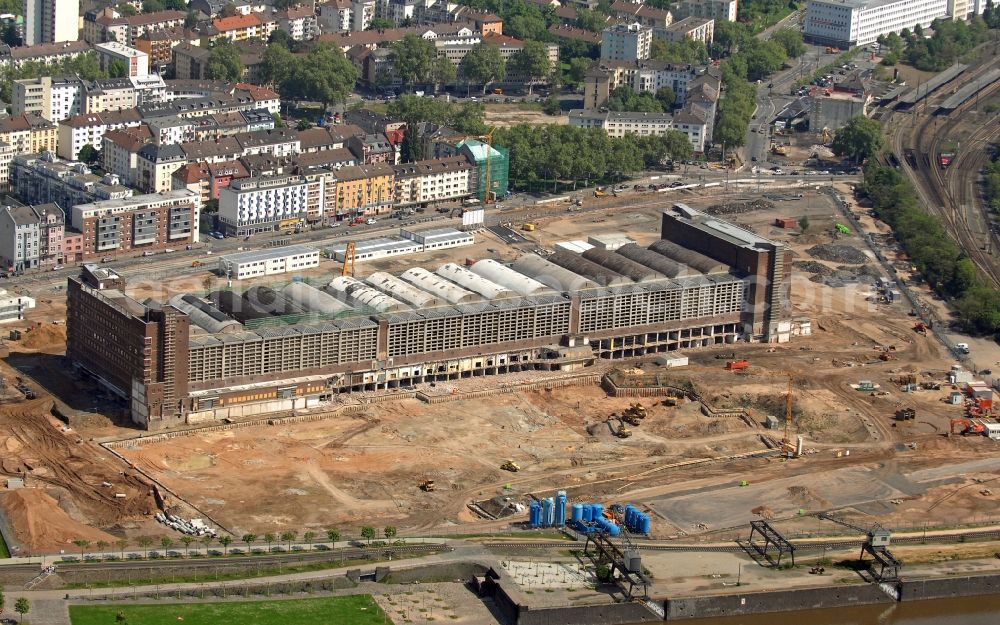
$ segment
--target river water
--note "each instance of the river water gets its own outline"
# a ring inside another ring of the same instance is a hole
[[[1000,594],[965,598],[919,601],[893,604],[801,611],[758,615],[676,621],[685,625],[1000,625]]]

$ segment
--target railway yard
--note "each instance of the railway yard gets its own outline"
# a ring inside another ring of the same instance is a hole
[[[997,517],[998,499],[978,484],[994,479],[998,466],[983,457],[997,444],[984,436],[944,436],[966,408],[946,402],[952,389],[945,378],[955,360],[934,337],[914,332],[908,306],[885,303],[872,286],[881,269],[858,235],[838,232],[839,206],[828,194],[800,184],[797,188],[709,197],[685,191],[683,201],[789,245],[794,253],[792,295],[795,316],[812,320],[812,333],[783,344],[737,344],[685,352],[691,364],[677,369],[663,369],[646,360],[603,362],[579,372],[588,382],[567,385],[567,374],[524,373],[418,385],[412,390],[451,401],[428,403],[406,396],[368,403],[374,393],[341,396],[340,406],[362,406],[342,416],[239,427],[217,426],[185,435],[105,448],[99,442],[137,437],[91,387],[60,369],[61,333],[38,334],[31,346],[10,342],[2,373],[10,381],[19,377],[40,394],[37,400],[0,404],[5,476],[24,476],[26,489],[0,494],[0,503],[26,550],[72,549],[73,539],[110,540],[169,532],[153,520],[158,495],[178,516],[204,518],[234,535],[341,527],[347,536],[371,521],[397,526],[401,535],[507,532],[524,524],[528,502],[565,489],[572,501],[633,501],[651,514],[653,539],[731,538],[756,518],[780,519],[792,534],[816,532],[816,519],[799,513],[833,510],[904,527],[917,518],[934,527],[981,522]],[[527,209],[538,228],[513,245],[485,232],[473,247],[415,257],[361,263],[358,274],[462,257],[512,259],[515,255],[598,232],[621,231],[643,245],[656,239],[665,195],[645,194],[611,200],[583,211]],[[668,407],[660,397],[638,399],[649,415],[626,439],[614,436],[618,416],[636,400],[610,397],[595,381],[613,368],[631,375],[657,375],[697,397]],[[804,437],[804,455],[786,462],[774,451],[784,432],[763,427],[769,414],[783,419],[789,375],[793,391],[791,433]],[[159,281],[155,288],[172,293],[214,277],[207,272]],[[777,217],[810,219],[807,232],[774,227]],[[484,397],[465,395],[528,382],[536,388]],[[40,519],[60,519],[61,532],[42,532]],[[340,268],[330,260],[311,273],[328,276]],[[900,409],[914,408],[916,419],[896,421]],[[726,362],[747,359],[743,370],[727,371]],[[862,222],[873,231],[886,227],[863,215]],[[499,468],[508,459],[519,465],[516,474]],[[153,292],[149,283],[136,286],[138,297]],[[914,381],[928,389],[903,392]],[[427,479],[436,485],[430,493],[420,488]],[[24,497],[35,488],[46,496]]]

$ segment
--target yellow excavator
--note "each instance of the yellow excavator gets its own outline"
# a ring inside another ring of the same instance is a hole
[[[616,430],[615,429],[614,435],[619,438],[627,438],[632,436],[632,431],[625,426],[624,424],[620,424]]]
[[[632,416],[638,419],[644,419],[647,415],[646,409],[642,404],[638,403],[633,403],[626,410],[624,414],[628,416]]]
[[[507,460],[499,467],[503,470],[511,472],[517,472],[521,469],[518,464],[511,460]]]

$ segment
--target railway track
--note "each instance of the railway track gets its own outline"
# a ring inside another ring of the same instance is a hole
[[[897,536],[892,539],[893,544],[949,543],[982,540],[1000,539],[1000,531],[989,530],[985,531],[973,531],[956,534],[942,534],[926,536]],[[646,551],[669,552],[702,552],[733,553],[745,551],[739,544],[721,545],[676,544],[666,543],[646,542],[634,540],[638,549]],[[567,541],[497,541],[483,543],[485,547],[499,548],[536,549],[564,549],[574,544]],[[829,541],[819,540],[804,540],[790,539],[797,549],[824,549],[859,548],[864,540],[850,539]]]
[[[984,88],[977,98],[968,100],[945,117],[926,113],[937,108],[933,102],[949,94],[934,94],[926,99],[921,117],[914,111],[909,122],[903,116],[900,129],[894,136],[893,146],[895,154],[902,155],[902,159],[887,159],[889,165],[902,167],[914,184],[929,210],[941,218],[948,230],[971,259],[995,287],[1000,288],[1000,270],[991,255],[983,249],[979,223],[989,223],[977,192],[979,176],[988,159],[986,148],[1000,132],[995,123],[980,123],[963,142],[962,150],[945,170],[936,161],[944,142],[966,131],[969,124],[978,122],[969,114],[978,104],[979,99],[988,98],[1000,88],[1000,80]],[[964,84],[976,80],[992,69],[995,63],[988,63],[963,78]],[[987,241],[992,236],[987,225],[986,230]],[[909,124],[909,133],[904,131]]]
[[[382,557],[403,555],[418,556],[453,550],[447,544],[423,544],[357,548],[301,552],[281,555],[231,556],[221,559],[160,558],[151,560],[135,561],[124,560],[110,561],[56,562],[57,570],[77,572],[124,571],[140,571],[147,572],[151,569],[161,569],[180,568],[188,569],[251,568],[273,568],[332,561],[359,560],[369,556]],[[20,564],[2,567],[4,571],[38,571],[39,564]]]

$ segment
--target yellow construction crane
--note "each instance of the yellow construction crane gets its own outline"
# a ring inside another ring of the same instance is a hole
[[[346,276],[350,275],[352,278],[355,274],[356,244],[354,241],[349,241],[345,250],[342,271],[342,276]]]

